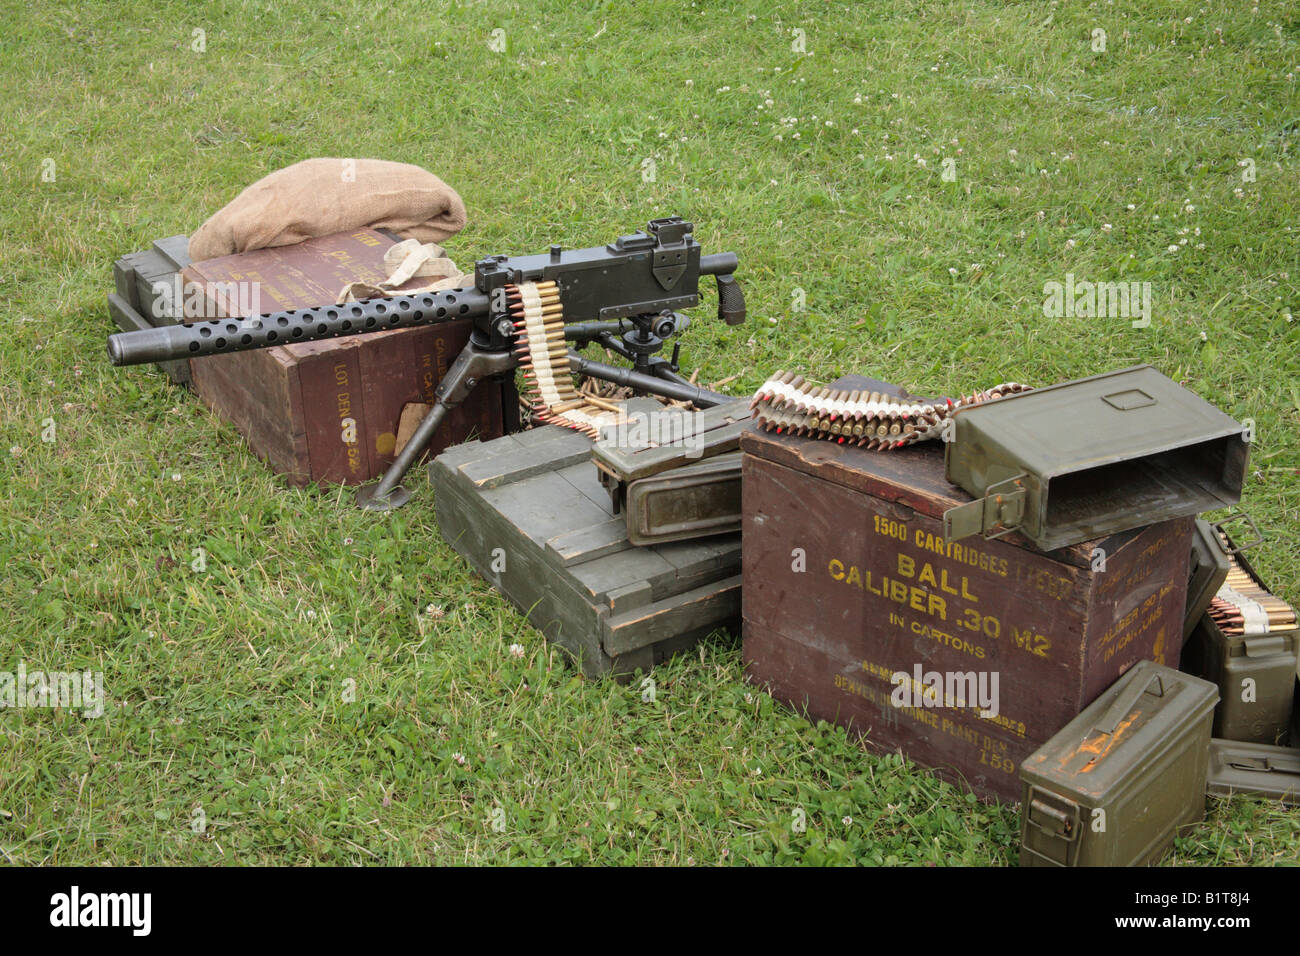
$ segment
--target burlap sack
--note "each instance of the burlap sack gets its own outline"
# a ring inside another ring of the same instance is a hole
[[[303,161],[270,174],[248,187],[202,225],[189,239],[189,256],[196,261],[257,249],[296,243],[311,238],[366,227],[389,230],[422,243],[442,241],[464,227],[468,216],[460,196],[437,176],[415,165],[372,159],[317,158]]]

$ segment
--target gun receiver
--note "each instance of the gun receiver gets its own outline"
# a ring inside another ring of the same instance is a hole
[[[437,388],[435,405],[377,486],[359,489],[361,506],[382,511],[406,503],[406,492],[397,484],[425,449],[447,412],[461,403],[483,377],[509,374],[519,365],[514,350],[518,330],[511,315],[509,289],[524,283],[554,282],[562,308],[566,338],[582,347],[594,340],[634,362],[631,370],[588,361],[570,352],[572,371],[708,407],[729,397],[694,386],[677,374],[677,350],[670,361],[657,355],[666,337],[689,326],[689,320],[675,311],[698,306],[700,276],[715,275],[718,288],[718,318],[732,326],[744,322],[746,310],[743,294],[734,277],[739,261],[734,253],[703,255],[692,234],[694,225],[676,216],[650,221],[646,230],[625,235],[602,247],[568,250],[553,244],[547,253],[514,257],[492,256],[476,262],[474,287],[366,300],[359,302],[212,320],[112,334],[106,343],[112,365],[122,366],[208,356],[469,318],[474,322],[469,343]]]

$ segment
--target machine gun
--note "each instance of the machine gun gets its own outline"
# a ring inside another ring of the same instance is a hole
[[[392,510],[410,500],[400,481],[426,449],[448,412],[459,406],[486,376],[499,380],[514,373],[526,351],[520,345],[530,337],[522,319],[521,296],[535,305],[529,316],[541,316],[579,349],[594,341],[633,362],[630,369],[588,360],[570,350],[564,355],[567,371],[708,408],[729,397],[694,385],[678,374],[678,345],[669,360],[658,354],[668,337],[684,331],[691,321],[676,310],[698,306],[700,276],[715,275],[718,288],[718,318],[733,326],[745,320],[745,298],[733,275],[739,263],[734,253],[704,255],[692,236],[693,225],[676,216],[650,221],[646,230],[620,237],[606,246],[569,251],[555,244],[544,254],[512,257],[494,256],[477,261],[473,288],[376,298],[352,303],[197,322],[114,334],[107,339],[111,362],[118,366],[200,357],[469,318],[474,323],[470,339],[435,390],[435,404],[377,484],[358,488],[357,503],[367,510]]]

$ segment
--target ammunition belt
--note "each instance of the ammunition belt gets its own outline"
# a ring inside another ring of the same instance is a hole
[[[596,439],[602,428],[625,421],[621,406],[589,395],[582,395],[574,388],[564,336],[563,308],[555,281],[506,285],[507,299],[517,335],[516,353],[527,383],[524,396],[530,407],[534,421],[568,427]]]
[[[1207,613],[1224,634],[1250,637],[1296,628],[1296,611],[1287,603],[1274,595],[1240,564],[1225,536],[1219,532],[1225,548],[1230,554],[1228,576],[1207,609]]]
[[[879,392],[836,390],[813,385],[799,375],[778,371],[759,388],[751,402],[752,415],[764,430],[825,439],[881,450],[890,450],[941,436],[947,419],[958,409],[1029,390],[1029,386],[1013,383],[1005,383],[958,399],[921,403],[910,402]]]

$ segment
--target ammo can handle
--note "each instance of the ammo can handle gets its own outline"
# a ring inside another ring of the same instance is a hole
[[[1146,681],[1132,683],[1106,711],[1094,725],[1093,729],[1105,735],[1113,734],[1122,720],[1127,716],[1144,694],[1151,693],[1157,697],[1163,697],[1165,692],[1162,675],[1156,674]]]
[[[1224,552],[1230,557],[1255,547],[1263,542],[1264,538],[1252,516],[1244,510],[1237,509],[1226,517],[1212,525],[1223,545]],[[1224,530],[1224,526],[1244,520],[1250,528],[1253,539],[1244,544],[1238,545],[1231,541]]]
[[[1235,756],[1226,761],[1228,767],[1238,770],[1257,772],[1279,773],[1293,775],[1300,775],[1300,758],[1286,753],[1263,756],[1245,755]]]

